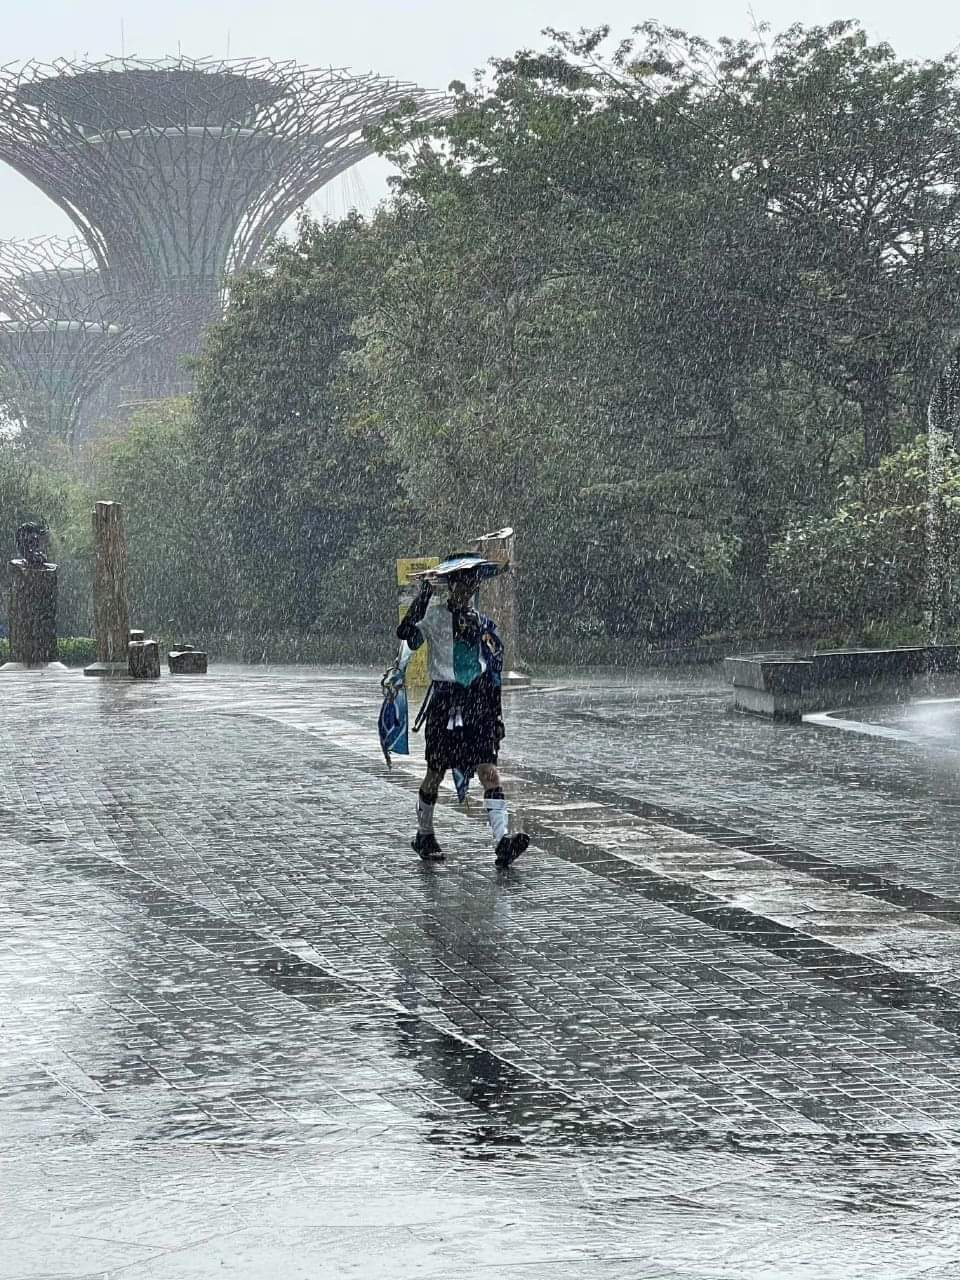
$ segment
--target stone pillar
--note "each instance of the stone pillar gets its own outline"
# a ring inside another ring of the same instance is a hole
[[[97,501],[93,514],[93,526],[95,550],[94,579],[94,605],[97,661],[86,668],[85,675],[127,675],[129,627],[126,584],[127,552],[120,504],[110,501]]]
[[[33,563],[20,558],[10,561],[11,580],[9,600],[10,661],[0,669],[10,671],[53,666],[61,670],[63,665],[57,662],[57,637],[56,630],[58,585],[57,566],[49,563]]]
[[[496,624],[505,647],[503,681],[504,687],[522,687],[530,685],[530,678],[523,672],[520,656],[515,567],[482,585],[481,592],[481,610],[490,616]],[[513,529],[503,529],[494,534],[479,538],[476,543],[476,550],[488,560],[515,566],[515,535]]]

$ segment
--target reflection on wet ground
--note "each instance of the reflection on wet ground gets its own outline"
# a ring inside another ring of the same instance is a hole
[[[372,730],[376,693],[369,672],[215,669],[208,680],[143,686],[23,677],[5,685],[0,741],[0,1129],[1,1277],[448,1276],[465,1267],[499,1277],[960,1277],[960,1090],[956,1070],[960,985],[955,781],[915,745],[775,726],[730,715],[722,685],[700,675],[564,682],[510,702],[507,770],[535,843],[510,875],[496,874],[477,804],[442,806],[447,864],[424,869],[407,848],[415,766],[385,773]]]
[[[910,742],[926,749],[932,765],[939,752],[953,753],[960,750],[960,698],[956,697],[923,698],[892,705],[849,708],[811,717],[811,721],[827,727],[842,728],[847,731]],[[956,767],[956,758],[950,754],[943,762],[948,769]]]

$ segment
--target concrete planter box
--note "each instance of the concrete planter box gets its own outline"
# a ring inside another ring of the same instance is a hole
[[[880,700],[898,700],[912,695],[931,675],[960,678],[960,645],[887,649],[839,650],[806,655],[794,654],[758,654],[725,658],[724,671],[733,688],[732,703],[735,709],[785,720],[798,720],[806,713],[857,702]]]
[[[860,683],[889,678],[906,678],[923,674],[928,668],[928,648],[925,646],[884,650],[843,650],[819,652],[812,658],[817,683],[855,682]]]
[[[798,655],[761,654],[729,658],[724,660],[724,671],[734,690],[733,705],[738,709],[779,719],[799,719],[805,708],[805,700],[813,680],[813,663]]]

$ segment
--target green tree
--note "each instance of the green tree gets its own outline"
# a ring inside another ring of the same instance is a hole
[[[452,112],[440,123],[397,118],[379,132],[379,146],[399,165],[398,202],[408,239],[365,323],[366,400],[381,430],[397,443],[411,491],[446,531],[473,525],[485,510],[536,531],[524,558],[538,575],[538,603],[559,618],[564,603],[592,626],[657,632],[694,628],[729,613],[756,617],[769,549],[784,524],[822,511],[843,472],[876,462],[922,421],[957,315],[958,116],[955,62],[906,62],[848,22],[822,28],[792,28],[771,40],[709,42],[648,23],[611,50],[605,27],[573,37],[557,32],[549,50],[496,60],[471,86],[453,85]]]
[[[843,20],[821,28],[796,25],[770,39],[709,43],[654,24],[646,24],[618,51],[618,67],[657,66],[669,94],[683,93],[690,110],[707,119],[723,165],[745,194],[780,231],[780,260],[767,286],[776,299],[776,323],[790,357],[856,404],[861,414],[864,463],[872,467],[902,439],[922,426],[937,376],[956,339],[960,286],[960,89],[954,55],[921,62],[899,58],[887,43],[872,43],[858,24]]]
[[[592,628],[656,635],[713,624],[725,609],[737,574],[761,572],[785,497],[768,479],[789,477],[788,506],[812,500],[810,453],[798,454],[822,420],[804,412],[805,430],[775,424],[772,406],[789,400],[788,361],[776,312],[782,230],[751,196],[715,144],[716,109],[683,84],[657,86],[645,65],[597,61],[603,31],[576,42],[564,36],[549,53],[494,61],[489,77],[454,87],[453,110],[442,123],[395,120],[378,137],[401,171],[396,209],[407,236],[364,323],[365,343],[354,362],[367,375],[357,394],[402,456],[411,492],[448,535],[490,520],[509,519],[523,528],[527,607],[558,626],[571,611]],[[792,369],[793,402],[821,394],[805,373]],[[809,441],[815,458],[830,454],[838,414],[823,436]]]
[[[242,633],[358,626],[366,606],[362,570],[372,571],[385,539],[402,516],[403,500],[383,441],[366,423],[348,424],[340,410],[337,388],[341,357],[355,345],[354,324],[380,269],[378,234],[355,215],[336,225],[304,222],[295,244],[276,244],[265,267],[236,282],[225,321],[211,331],[197,367],[197,386],[191,432],[202,486],[204,526],[222,558],[221,613]],[[384,570],[377,575],[384,593],[391,578]]]
[[[128,548],[128,587],[131,618],[140,628],[188,641],[199,632],[222,630],[222,601],[219,587],[224,573],[217,540],[208,536],[201,512],[200,460],[196,449],[189,401],[175,399],[156,403],[137,411],[121,438],[104,443],[96,459],[97,490],[122,503]]]
[[[789,527],[771,550],[772,581],[778,589],[774,602],[781,622],[819,624],[829,630],[839,626],[861,631],[868,627],[921,626],[930,604],[932,557],[949,568],[942,586],[945,623],[956,622],[954,602],[959,601],[956,565],[960,564],[960,455],[953,447],[944,446],[936,482],[931,486],[928,437],[922,435],[881,460],[877,467],[843,481],[834,509],[828,516]],[[936,546],[930,544],[931,513],[935,514]]]

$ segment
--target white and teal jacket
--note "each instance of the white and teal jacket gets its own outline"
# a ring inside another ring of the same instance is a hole
[[[415,601],[399,626],[397,636],[415,650],[425,642],[428,646],[428,675],[431,683],[468,686],[488,672],[498,686],[502,671],[503,646],[492,619],[473,610],[451,611],[445,601],[433,598],[422,615],[420,601]]]

